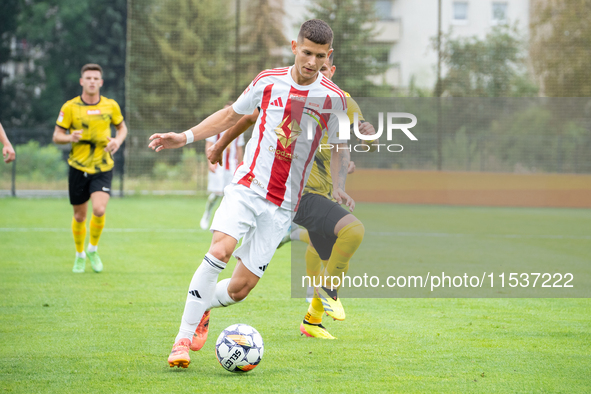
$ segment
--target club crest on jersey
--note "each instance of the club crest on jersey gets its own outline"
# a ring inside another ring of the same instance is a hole
[[[278,139],[282,146],[286,149],[295,141],[302,132],[302,130],[300,126],[294,118],[289,124],[286,125],[287,117],[283,119],[283,120],[279,126],[274,129]]]
[[[94,110],[87,110],[87,115],[99,115],[101,114],[101,110],[100,109],[96,109]]]

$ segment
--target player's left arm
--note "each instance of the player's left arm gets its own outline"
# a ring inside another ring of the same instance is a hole
[[[120,108],[117,102],[111,99],[112,108],[111,123],[115,125],[116,131],[116,138],[107,137],[109,141],[106,146],[104,150],[114,155],[119,149],[125,140],[128,130],[126,125]]]
[[[351,212],[354,210],[355,204],[354,200],[345,192],[345,186],[350,160],[350,149],[348,142],[340,139],[337,132],[340,126],[338,119],[334,114],[328,119],[328,143],[334,146],[331,150],[330,168],[331,172],[333,187],[333,196],[337,203],[346,205]],[[350,97],[348,97],[341,108],[345,110],[351,122],[353,112],[349,102]],[[341,101],[335,98],[334,102],[336,106],[335,108],[339,109]]]
[[[355,209],[355,202],[345,191],[345,186],[350,160],[349,146],[346,144],[336,144],[331,151],[331,157],[330,166],[333,185],[333,196],[338,204],[345,204],[351,212]]]
[[[215,164],[217,163],[222,164],[223,152],[233,140],[237,138],[242,134],[257,121],[259,113],[258,108],[250,115],[245,115],[233,126],[224,133],[217,142],[210,147],[206,152],[207,157],[210,163]],[[242,160],[242,154],[240,153],[239,164]],[[241,146],[240,148],[239,152],[241,152]]]
[[[112,155],[116,153],[125,140],[127,135],[128,131],[125,121],[120,121],[122,122],[115,126],[116,130],[116,137],[112,138],[113,137],[107,137],[109,141],[107,145],[104,150],[112,154]]]
[[[348,96],[347,99],[347,114],[350,120],[351,126],[351,130],[353,130],[355,119],[354,113],[358,114],[357,115],[357,120],[358,130],[360,134],[367,135],[374,135],[376,134],[374,126],[370,123],[365,120],[363,116],[362,112],[358,104],[352,97]],[[363,145],[369,145],[368,151],[371,152],[375,151],[377,147],[378,139],[372,140],[363,140],[359,139],[359,143]]]

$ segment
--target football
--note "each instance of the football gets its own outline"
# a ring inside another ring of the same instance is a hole
[[[260,362],[262,358],[264,349],[263,339],[257,330],[250,326],[245,324],[234,324],[222,331],[216,342],[216,355],[219,362],[227,371],[240,373],[247,372],[255,368]]]

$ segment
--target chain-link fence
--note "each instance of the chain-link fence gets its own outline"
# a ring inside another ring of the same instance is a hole
[[[591,95],[591,80],[586,63],[590,50],[591,30],[585,20],[589,2],[530,0],[527,24],[514,25],[510,12],[525,2],[507,1],[507,7],[495,7],[494,23],[479,30],[463,30],[457,19],[465,16],[453,13],[454,28],[438,27],[437,11],[426,13],[422,24],[403,23],[416,17],[404,0],[381,1],[355,0],[290,1],[268,0],[128,0],[127,14],[127,52],[126,83],[126,120],[130,131],[123,152],[117,154],[114,190],[130,193],[175,192],[203,193],[206,189],[207,169],[203,141],[178,150],[156,153],[147,148],[149,135],[159,132],[187,130],[237,96],[262,69],[294,64],[290,44],[302,22],[312,16],[326,20],[334,30],[335,83],[358,99],[363,114],[378,128],[378,112],[407,112],[416,114],[419,124],[413,129],[419,141],[403,140],[404,151],[387,155],[364,155],[353,152],[353,160],[362,168],[513,172],[591,173],[591,129],[589,100],[563,98]],[[65,151],[51,144],[51,128],[20,128],[4,124],[17,152],[17,164],[0,166],[0,190],[6,195],[12,190],[66,190]],[[474,6],[466,17],[478,17],[491,7]],[[408,41],[422,31],[429,31],[425,41]],[[454,3],[443,1],[444,23],[447,11],[456,9]],[[418,55],[418,61],[411,66],[397,60]],[[428,70],[432,78],[420,79],[421,70]],[[542,96],[564,97],[551,99],[533,98]],[[437,1],[430,5],[436,11]]]

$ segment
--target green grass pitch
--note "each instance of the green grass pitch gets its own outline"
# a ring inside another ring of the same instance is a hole
[[[298,328],[308,306],[302,299],[290,299],[290,246],[279,249],[259,285],[242,304],[212,311],[209,339],[202,351],[193,354],[189,369],[170,369],[166,361],[179,325],[189,281],[210,243],[210,233],[197,230],[205,200],[186,197],[134,197],[110,200],[99,250],[106,268],[102,274],[93,273],[88,262],[85,274],[72,274],[74,248],[70,229],[71,209],[66,199],[0,199],[0,393],[177,393],[210,392],[226,393],[289,392],[402,392],[409,393],[446,392],[560,392],[591,392],[591,303],[589,299],[454,299],[344,299],[348,319],[342,323],[325,320],[328,330],[340,339],[332,342],[301,337]],[[389,206],[396,222],[384,222],[378,205],[360,204],[357,210],[370,219],[365,223],[367,231],[405,231],[418,234],[443,232],[575,235],[590,234],[591,210],[476,208]],[[553,256],[591,264],[591,242],[587,237],[500,239],[480,245],[452,238],[438,241],[436,250],[421,248],[413,236],[389,240],[402,250],[397,258],[422,260],[447,256],[450,260],[494,254],[523,259]],[[239,321],[256,327],[266,341],[263,362],[254,371],[240,375],[228,373],[218,363],[213,352],[215,340],[222,329]],[[231,275],[232,261],[220,278]]]

